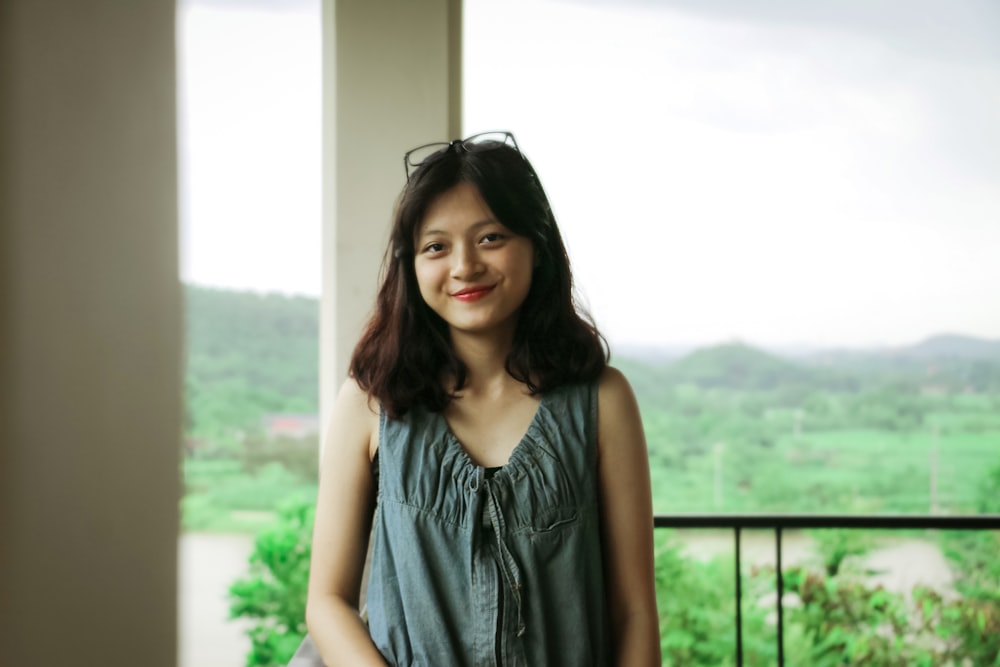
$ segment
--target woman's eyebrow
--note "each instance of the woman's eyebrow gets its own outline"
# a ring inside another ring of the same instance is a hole
[[[475,231],[483,227],[495,224],[502,224],[497,219],[487,218],[470,224],[466,231]],[[448,236],[452,233],[443,229],[430,228],[421,231],[417,238],[424,238],[434,236]]]

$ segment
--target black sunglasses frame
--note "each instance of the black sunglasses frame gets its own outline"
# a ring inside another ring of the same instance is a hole
[[[458,139],[447,142],[434,142],[422,145],[407,151],[404,155],[404,166],[407,182],[409,182],[413,172],[421,166],[450,150],[463,150],[468,151],[473,147],[486,142],[495,142],[499,145],[507,145],[512,147],[523,157],[513,134],[508,131],[489,131],[474,134],[464,139]],[[429,153],[426,158],[415,162],[410,158],[416,153],[423,153],[433,148],[439,149]]]

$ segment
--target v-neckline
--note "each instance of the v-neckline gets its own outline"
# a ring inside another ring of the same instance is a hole
[[[466,447],[453,431],[442,410],[438,412],[437,416],[446,435],[446,439],[457,449],[459,453],[471,467],[476,468],[499,467],[498,474],[502,474],[504,469],[515,459],[519,451],[531,445],[529,436],[535,428],[546,400],[546,393],[541,393],[535,411],[524,432],[509,454],[506,461],[500,466],[485,466],[476,462],[472,457]]]

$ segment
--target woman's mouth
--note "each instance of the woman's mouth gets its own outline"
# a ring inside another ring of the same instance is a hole
[[[466,288],[452,294],[453,297],[462,302],[471,302],[476,301],[484,297],[490,293],[495,286],[482,286]]]

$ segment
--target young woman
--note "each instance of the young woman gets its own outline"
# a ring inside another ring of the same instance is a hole
[[[651,498],[647,454],[638,407],[625,377],[609,366],[602,337],[574,303],[568,257],[542,186],[510,133],[491,133],[410,151],[405,158],[408,180],[397,207],[375,311],[350,360],[350,377],[340,391],[325,444],[315,522],[307,618],[310,634],[327,665],[586,667],[590,665],[652,666],[661,664],[653,569]],[[359,592],[370,534],[372,547],[366,623],[359,614]]]

